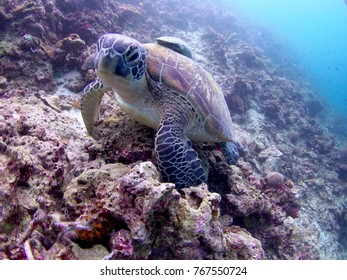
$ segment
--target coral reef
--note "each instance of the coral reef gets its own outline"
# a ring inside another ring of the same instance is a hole
[[[301,78],[291,79],[283,69],[292,76],[302,76],[289,66],[274,64],[266,55],[270,52],[253,46],[251,34],[238,23],[237,15],[211,1],[113,1],[58,0],[52,1],[13,1],[3,0],[0,9],[0,205],[0,259],[333,259],[346,258],[347,246],[346,232],[347,150],[343,142],[345,138],[344,121],[332,121],[334,127],[324,127],[322,116],[328,113],[307,82]],[[144,42],[152,42],[157,37],[167,35],[181,37],[192,47],[194,55],[222,86],[235,126],[235,132],[243,149],[240,160],[234,165],[228,165],[218,145],[209,143],[193,143],[208,173],[208,184],[177,190],[173,184],[160,182],[153,153],[154,131],[134,121],[119,108],[110,92],[102,99],[100,116],[94,127],[98,141],[87,136],[80,115],[80,90],[94,78],[93,59],[97,37],[105,32],[121,32]],[[271,41],[258,42],[262,46],[275,46]],[[328,132],[340,133],[340,138]]]
[[[344,147],[341,152],[340,156],[339,157],[340,162],[338,168],[338,176],[341,180],[346,181],[347,181],[347,147]]]
[[[309,100],[305,105],[305,109],[307,113],[310,117],[315,117],[324,110],[324,106],[317,100]]]

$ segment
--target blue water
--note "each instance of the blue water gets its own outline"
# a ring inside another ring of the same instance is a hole
[[[237,13],[242,15],[254,24],[265,27],[270,30],[273,36],[283,47],[283,51],[288,53],[288,57],[294,55],[298,67],[313,86],[314,90],[332,111],[336,112],[340,115],[347,117],[347,5],[345,0],[225,0],[224,2],[233,8]]]

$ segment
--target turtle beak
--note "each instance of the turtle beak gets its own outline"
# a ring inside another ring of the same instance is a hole
[[[121,55],[116,52],[113,48],[109,48],[107,49],[103,49],[98,52],[95,58],[94,63],[95,68],[98,72],[102,72],[118,76],[126,78],[130,73],[130,69],[126,66],[124,61]]]
[[[97,70],[100,68],[98,67],[99,65],[99,58],[100,52],[97,52],[94,58],[94,69]]]
[[[99,71],[106,72],[115,72],[111,70],[116,68],[115,67],[118,63],[119,58],[113,49],[102,49],[96,54],[94,62],[95,69]]]

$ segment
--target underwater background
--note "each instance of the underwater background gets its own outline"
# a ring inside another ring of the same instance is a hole
[[[0,0],[0,259],[298,259],[347,259],[347,192],[346,37],[347,6],[344,0],[318,1],[188,0],[40,0]],[[191,49],[197,62],[211,74],[223,91],[234,125],[235,134],[242,149],[240,159],[234,164],[228,164],[219,146],[213,143],[193,143],[208,175],[207,183],[177,190],[174,184],[162,181],[158,171],[154,148],[155,131],[135,121],[119,107],[111,91],[103,96],[99,117],[94,126],[97,139],[88,136],[81,117],[81,93],[86,85],[96,79],[93,62],[98,38],[105,33],[121,33],[144,43],[155,42],[157,37],[170,36],[183,39]]]
[[[269,31],[271,37],[277,41],[282,53],[283,58],[287,56],[290,61],[294,64],[313,85],[314,89],[322,100],[330,110],[345,117],[347,116],[347,54],[346,50],[347,40],[347,3],[343,0],[309,0],[305,1],[293,0],[285,0],[281,1],[269,0],[260,1],[254,0],[245,1],[239,0],[222,1],[227,5],[234,8],[252,24],[255,29],[259,28],[259,36],[266,40]],[[267,51],[271,57],[271,48]],[[265,33],[262,28],[266,29]]]

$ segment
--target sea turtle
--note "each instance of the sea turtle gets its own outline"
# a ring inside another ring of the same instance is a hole
[[[88,133],[93,136],[93,125],[99,112],[100,102],[105,92],[110,89],[114,89],[117,102],[122,109],[138,121],[157,130],[155,141],[155,150],[162,181],[175,183],[177,188],[195,186],[207,180],[201,161],[190,140],[208,142],[229,142],[233,140],[232,120],[222,92],[210,74],[198,63],[186,56],[179,53],[173,48],[156,43],[143,44],[125,35],[109,33],[99,37],[94,64],[98,79],[86,86],[82,93],[81,108],[83,119]],[[231,148],[232,156],[236,153]]]

